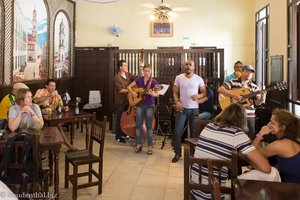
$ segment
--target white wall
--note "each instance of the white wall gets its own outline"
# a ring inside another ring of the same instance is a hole
[[[255,31],[254,4],[252,0],[166,0],[163,2],[171,4],[171,7],[178,8],[189,8],[190,10],[176,12],[177,16],[174,20],[174,32],[173,37],[167,38],[150,38],[150,22],[149,17],[152,9],[144,7],[145,3],[150,4],[154,3],[159,4],[160,0],[121,0],[118,2],[107,4],[94,4],[78,3],[76,7],[76,47],[89,46],[118,46],[122,49],[156,48],[158,46],[183,46],[187,48],[194,45],[199,46],[216,46],[219,48],[224,48],[225,54],[225,69],[228,74],[232,72],[233,62],[240,60],[245,63],[254,64],[254,45]],[[121,33],[120,37],[116,37],[108,31],[115,23],[121,28]]]
[[[285,0],[255,0],[254,7],[254,11],[256,12],[268,5],[270,6],[270,23],[269,32],[270,40],[269,38],[270,50],[270,56],[277,55],[283,55],[284,57],[284,79],[287,80],[287,1]]]

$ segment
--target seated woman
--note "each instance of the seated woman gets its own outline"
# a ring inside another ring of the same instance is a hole
[[[278,168],[281,176],[282,181],[289,182],[300,183],[300,144],[299,140],[300,136],[300,123],[298,118],[288,111],[284,109],[278,109],[273,111],[271,119],[269,123],[260,130],[252,144],[266,157],[276,156],[278,164]],[[261,143],[263,136],[270,133],[274,134],[274,135],[279,139],[269,144],[264,148],[262,147]]]
[[[231,104],[220,114],[214,119],[214,121],[206,125],[206,126],[199,136],[196,148],[195,149],[194,157],[203,158],[219,159],[226,160],[230,160],[232,156],[232,150],[236,150],[245,156],[254,168],[263,173],[271,173],[271,167],[267,159],[259,153],[252,144],[250,139],[245,133],[247,125],[246,113],[244,107],[238,104]],[[192,192],[195,199],[205,199],[210,195],[198,190],[193,190]],[[198,174],[193,168],[192,173],[192,180],[196,183],[198,183]],[[203,183],[207,182],[207,177],[202,176]],[[225,185],[225,179],[220,183]],[[224,174],[228,178],[228,172]]]
[[[19,89],[18,92],[15,97],[16,105],[12,106],[9,111],[8,121],[8,125],[10,130],[13,131],[17,130],[18,128],[22,128],[22,125],[26,124],[27,129],[28,128],[42,128],[44,124],[44,123],[41,111],[38,105],[32,103],[32,94],[30,90],[28,89]]]

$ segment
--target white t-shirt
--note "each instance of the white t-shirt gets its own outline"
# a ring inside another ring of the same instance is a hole
[[[199,87],[200,87],[204,86],[204,82],[202,78],[199,76],[195,74],[190,78],[187,78],[184,73],[176,76],[174,84],[176,86],[178,86],[179,90],[180,102],[183,107],[184,108],[193,109],[198,108],[199,105],[198,102],[193,100],[192,97],[193,95],[198,94]]]
[[[23,122],[27,123],[27,128],[35,128],[34,125],[32,118],[32,116],[28,113],[22,113],[21,118],[20,125],[19,123],[19,128],[21,128]],[[21,109],[22,108],[18,105],[15,105],[11,107],[9,111],[9,118],[16,118]],[[32,109],[37,116],[42,116],[41,110],[37,104],[32,104]]]

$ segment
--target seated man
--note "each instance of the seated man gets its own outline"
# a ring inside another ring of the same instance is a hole
[[[15,101],[15,96],[19,88],[20,89],[29,89],[28,86],[23,83],[15,83],[13,86],[12,92],[6,95],[2,100],[0,104],[0,129],[5,129],[7,128],[7,124],[8,112],[11,107],[16,104]]]
[[[40,106],[43,114],[47,114],[47,109],[51,109],[52,111],[56,111],[57,108],[60,103],[61,108],[64,108],[65,112],[66,111],[70,110],[68,106],[63,106],[63,102],[61,97],[58,93],[56,89],[56,84],[54,79],[49,79],[46,83],[45,88],[39,89],[36,92],[33,98],[33,101]],[[58,126],[59,129],[65,144],[70,150],[74,150],[77,149],[73,147],[68,140],[65,135],[63,131],[61,126]]]
[[[207,78],[203,78],[204,82],[206,86],[206,97],[203,98],[198,100],[199,104],[199,118],[202,120],[207,120],[211,119],[214,115],[214,94],[212,90],[207,85]]]
[[[233,73],[229,75],[224,78],[224,82],[226,82],[236,79],[240,78],[242,70],[243,64],[241,61],[237,61],[234,65],[234,71]]]

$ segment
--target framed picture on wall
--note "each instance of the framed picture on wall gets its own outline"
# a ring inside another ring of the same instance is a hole
[[[36,80],[46,79],[48,66],[47,67],[48,59],[48,13],[46,8],[45,1],[27,0],[28,1],[19,0],[15,0],[14,3],[14,28],[13,63],[12,71],[13,77],[13,82],[27,81]]]
[[[54,78],[65,78],[70,77],[70,32],[69,28],[70,26],[69,21],[67,18],[66,13],[62,12],[59,12],[56,17],[55,22],[54,43],[54,68],[53,70],[54,74]]]
[[[163,21],[158,20],[156,21],[151,21],[150,30],[150,36],[153,37],[173,37],[173,23],[167,20]]]

